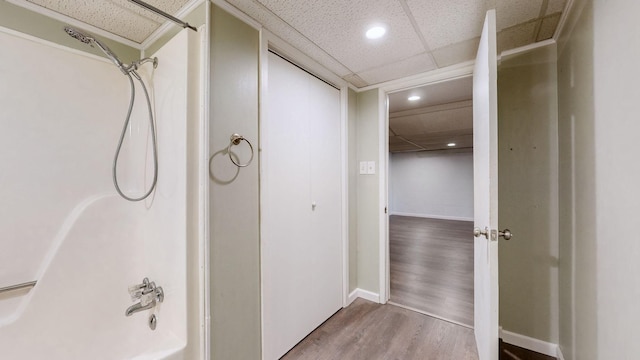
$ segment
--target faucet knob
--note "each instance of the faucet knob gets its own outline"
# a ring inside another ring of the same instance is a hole
[[[156,301],[156,296],[154,292],[150,292],[152,293],[143,294],[140,298],[140,305],[142,306],[146,306]]]
[[[142,282],[142,284],[138,284],[130,286],[128,289],[131,299],[132,303],[140,299],[146,292],[150,292],[148,290],[151,283],[150,283],[148,278],[144,278]],[[153,283],[154,287],[155,289],[155,283],[154,285]]]
[[[157,287],[154,292],[156,297],[156,300],[159,302],[163,302],[164,298],[164,292],[162,287]]]

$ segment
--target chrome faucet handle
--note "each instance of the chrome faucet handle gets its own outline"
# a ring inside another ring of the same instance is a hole
[[[143,294],[140,298],[140,305],[142,306],[146,306],[150,304],[155,302],[156,298],[155,293],[151,292],[152,293]]]
[[[155,282],[150,282],[148,278],[144,278],[142,284],[133,285],[129,287],[129,291],[132,300],[135,304],[129,306],[125,312],[125,316],[130,316],[134,313],[154,308],[158,302],[163,302],[164,298],[164,292],[162,287],[157,287]]]
[[[132,303],[140,299],[144,295],[146,290],[150,287],[150,283],[148,278],[144,278],[142,282],[142,284],[138,284],[130,286],[128,289],[131,299]],[[154,286],[155,288],[155,283]]]
[[[163,302],[164,298],[164,293],[162,287],[156,287],[154,283],[151,283],[149,287],[143,293],[141,297],[139,298],[141,306],[146,306],[152,303]]]
[[[164,292],[162,287],[157,287],[154,292],[156,296],[156,300],[159,302],[163,302],[164,298]]]
[[[155,282],[147,282],[145,287],[142,290],[142,294],[144,295],[155,292],[156,287]]]

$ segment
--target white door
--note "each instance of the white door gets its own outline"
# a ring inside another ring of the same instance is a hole
[[[475,336],[480,360],[497,360],[499,355],[498,342],[498,247],[497,235],[498,217],[497,117],[497,75],[496,20],[495,9],[487,12],[476,60],[473,77],[474,178],[474,224],[475,228],[474,265],[474,322]]]
[[[341,129],[340,92],[276,55],[269,52],[264,117],[262,122],[261,225],[261,245],[263,300],[263,359],[274,360],[280,357],[342,307],[341,170]]]

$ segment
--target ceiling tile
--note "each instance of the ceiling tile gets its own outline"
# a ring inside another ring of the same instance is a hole
[[[355,73],[405,59],[426,51],[399,2],[384,0],[333,0],[329,1],[303,0],[296,1],[280,0],[258,0],[275,14],[317,45]],[[388,28],[387,35],[377,40],[367,40],[364,35],[369,26],[376,23],[385,24]]]
[[[445,138],[420,140],[412,138],[408,138],[406,139],[420,146],[424,149],[429,151],[438,150],[458,150],[464,148],[473,148],[473,135],[459,135],[457,136],[452,136]],[[451,141],[457,145],[453,148],[449,148],[447,144]]]
[[[390,136],[389,139],[389,151],[391,152],[404,151],[417,151],[422,150],[421,148],[408,142],[400,137],[394,136]]]
[[[457,131],[449,131],[436,133],[401,136],[403,138],[407,141],[418,145],[425,150],[450,150],[473,147],[473,134],[471,130],[461,130]],[[449,148],[447,144],[451,142],[457,143],[456,144],[455,148]]]
[[[389,118],[389,126],[392,130],[394,134],[399,135],[423,134],[422,124],[414,118],[402,118]]]
[[[484,1],[472,0],[406,0],[409,8],[429,46],[432,50],[477,37],[481,32],[484,21],[486,10]]]
[[[472,129],[462,129],[464,130],[459,130],[436,132],[425,134],[418,134],[403,136],[405,138],[414,142],[427,145],[442,144],[446,145],[449,141],[450,142],[457,140],[461,140],[467,138],[471,138],[472,140],[473,133]]]
[[[545,14],[546,15],[555,14],[553,13],[563,12],[564,8],[566,4],[566,0],[549,0],[547,10]]]
[[[358,88],[364,87],[370,84],[366,82],[356,74],[348,74],[350,75],[343,76],[343,79]]]
[[[473,125],[473,109],[470,105],[469,107],[464,107],[439,111],[428,112],[412,115],[396,117],[390,117],[389,123],[396,135],[407,136],[413,136],[419,134],[427,134],[446,131],[472,131]]]
[[[78,20],[95,26],[138,43],[141,43],[167,20],[125,0],[27,0],[30,2]],[[148,0],[148,3],[159,8],[168,13],[175,14],[189,0]]]
[[[422,86],[389,94],[389,111],[392,116],[407,114],[398,112],[414,111],[448,109],[458,107],[471,106],[473,82],[472,76],[468,76],[455,79]],[[416,101],[408,101],[408,97],[415,95],[422,97]]]
[[[433,70],[437,68],[430,55],[426,53],[391,63],[377,68],[371,69],[358,73],[358,76],[364,80],[369,84],[375,84],[416,74]]]
[[[527,45],[534,42],[536,27],[538,22],[536,21],[515,26],[504,30],[498,33],[497,38],[497,45],[499,54],[504,51]]]
[[[497,31],[500,31],[506,28],[535,19],[539,17],[543,1],[544,0],[497,0],[497,7],[496,11],[497,21]]]
[[[439,67],[444,67],[475,59],[480,39],[479,37],[467,40],[431,51],[435,61]]]
[[[537,36],[536,41],[541,41],[546,40],[552,38],[555,32],[561,17],[561,13],[556,13],[556,14],[546,17],[542,20],[540,29]]]
[[[231,4],[261,24],[265,28],[281,38],[294,47],[307,55],[339,76],[343,77],[353,73],[346,67],[326,52],[274,14],[261,4],[256,1],[250,0],[226,0]]]

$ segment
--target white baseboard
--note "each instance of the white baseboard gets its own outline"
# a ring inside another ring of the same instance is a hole
[[[557,344],[547,342],[526,336],[504,330],[500,326],[499,331],[499,337],[506,343],[530,350],[536,352],[543,354],[548,356],[557,357],[560,352]]]
[[[358,298],[362,298],[373,302],[379,303],[379,294],[375,293],[365,290],[357,288],[349,294],[347,305],[348,306],[349,305]]]
[[[557,360],[565,360],[565,359],[561,351],[561,349],[559,345],[557,348]]]
[[[401,212],[390,211],[390,215],[406,216],[411,217],[428,218],[446,220],[467,221],[471,221],[475,220],[473,218],[452,216],[440,215],[420,214]]]

